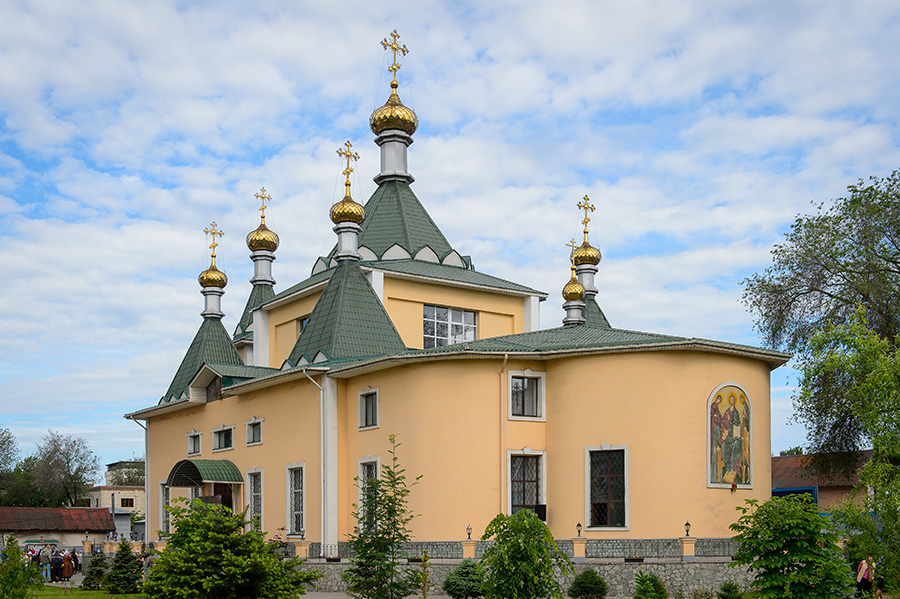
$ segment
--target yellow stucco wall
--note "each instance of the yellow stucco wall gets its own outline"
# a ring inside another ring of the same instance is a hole
[[[423,334],[422,323],[423,317],[422,304],[430,304],[468,310],[477,312],[477,335],[479,339],[522,332],[524,312],[523,301],[521,297],[494,294],[480,291],[448,287],[384,277],[384,305],[395,326],[408,347],[423,348]]]
[[[269,333],[270,337],[269,350],[269,364],[275,367],[279,367],[289,355],[298,337],[300,331],[299,326],[300,319],[310,315],[322,291],[318,290],[314,293],[273,309],[269,311]]]

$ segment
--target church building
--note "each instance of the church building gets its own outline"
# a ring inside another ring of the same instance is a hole
[[[225,330],[221,302],[228,278],[215,265],[218,229],[213,222],[211,266],[198,277],[204,300],[203,321],[159,404],[125,415],[146,426],[147,539],[164,538],[171,525],[164,507],[177,497],[200,497],[258,517],[261,529],[291,541],[311,543],[310,555],[337,555],[355,526],[356,478],[376,477],[391,458],[389,435],[397,435],[399,459],[409,478],[422,477],[409,496],[414,541],[435,544],[465,540],[469,525],[476,539],[495,515],[530,508],[543,517],[557,540],[579,535],[591,540],[673,539],[682,535],[687,520],[695,537],[725,538],[745,499],[770,497],[770,372],[790,358],[784,353],[729,343],[615,328],[596,301],[600,251],[587,240],[591,206],[587,196],[577,205],[583,212],[584,240],[571,246],[571,274],[560,273],[565,302],[559,309],[561,327],[540,329],[539,312],[547,293],[476,270],[470,257],[453,247],[427,212],[427,181],[421,188],[424,204],[414,192],[407,157],[418,123],[416,114],[399,100],[397,55],[407,53],[394,34],[382,43],[394,56],[389,100],[371,114],[370,126],[381,153],[377,187],[363,206],[351,196],[350,172],[356,156],[349,141],[338,152],[346,162],[345,196],[330,208],[336,245],[313,264],[308,278],[276,293],[272,267],[280,237],[265,224],[266,191],[261,189],[262,223],[246,237],[254,267],[251,292],[232,336]],[[324,216],[311,215],[309,226],[325,226]]]

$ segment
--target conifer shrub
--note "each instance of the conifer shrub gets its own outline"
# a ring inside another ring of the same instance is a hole
[[[636,589],[634,599],[668,599],[668,594],[664,586],[658,576],[652,572],[646,573],[640,571],[635,575]]]
[[[109,565],[103,552],[91,553],[85,572],[81,587],[83,589],[94,590],[102,588],[104,584],[104,579]]]
[[[483,596],[482,582],[476,562],[470,558],[466,558],[455,568],[446,577],[442,585],[444,592],[453,599],[474,599]]]
[[[118,546],[116,554],[108,571],[105,576],[103,586],[109,593],[114,594],[136,593],[140,590],[142,583],[142,562],[139,556],[133,553],[130,543],[123,538]]]
[[[743,594],[739,586],[735,582],[727,581],[723,582],[718,592],[716,593],[717,599],[743,599]]]
[[[42,580],[40,571],[37,565],[23,559],[23,553],[19,547],[16,539],[12,536],[8,536],[0,561],[0,597],[7,599],[25,599],[31,595],[33,590],[42,586]]]
[[[597,573],[594,569],[588,568],[576,575],[568,591],[569,598],[578,599],[601,599],[605,598],[608,592],[608,586],[604,578]]]

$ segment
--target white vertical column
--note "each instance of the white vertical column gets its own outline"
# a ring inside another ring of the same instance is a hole
[[[321,434],[322,496],[321,502],[322,528],[322,544],[332,550],[338,544],[338,483],[337,479],[338,467],[338,438],[337,389],[337,381],[323,374],[322,379],[321,404],[320,408]]]

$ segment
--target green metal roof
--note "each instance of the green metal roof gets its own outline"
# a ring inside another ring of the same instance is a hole
[[[249,329],[252,322],[252,310],[272,299],[275,295],[273,286],[265,284],[255,284],[252,289],[239,322],[234,333],[234,340],[252,338],[252,331]]]
[[[228,460],[192,459],[184,459],[175,464],[167,478],[166,485],[170,487],[197,487],[206,482],[233,483],[243,483],[242,474],[235,464]]]
[[[351,262],[342,262],[335,268],[310,315],[309,320],[286,361],[290,366],[296,366],[302,358],[312,363],[320,352],[330,359],[385,355],[404,352],[406,347],[376,294],[357,263]]]
[[[585,320],[585,326],[606,328],[610,328],[610,324],[602,310],[597,303],[594,298],[585,298],[585,308],[583,313]]]
[[[204,363],[213,363],[237,365],[243,365],[243,361],[234,347],[231,339],[219,318],[207,317],[203,321],[183,359],[165,395],[161,398],[159,403],[163,404],[178,400],[186,393],[190,382],[199,371]]]
[[[367,247],[380,257],[393,245],[399,245],[412,255],[425,246],[430,247],[439,258],[454,250],[427,212],[407,183],[398,181],[388,181],[380,184],[365,205],[365,215],[358,245]]]
[[[402,259],[398,260],[372,261],[362,262],[363,265],[388,272],[393,272],[456,283],[479,286],[516,292],[529,295],[537,295],[545,297],[545,293],[523,285],[466,268],[413,259]]]
[[[279,300],[292,295],[298,292],[313,286],[329,279],[334,269],[332,268],[314,274],[306,279],[295,284],[290,287],[275,294],[271,299],[274,300]]]

